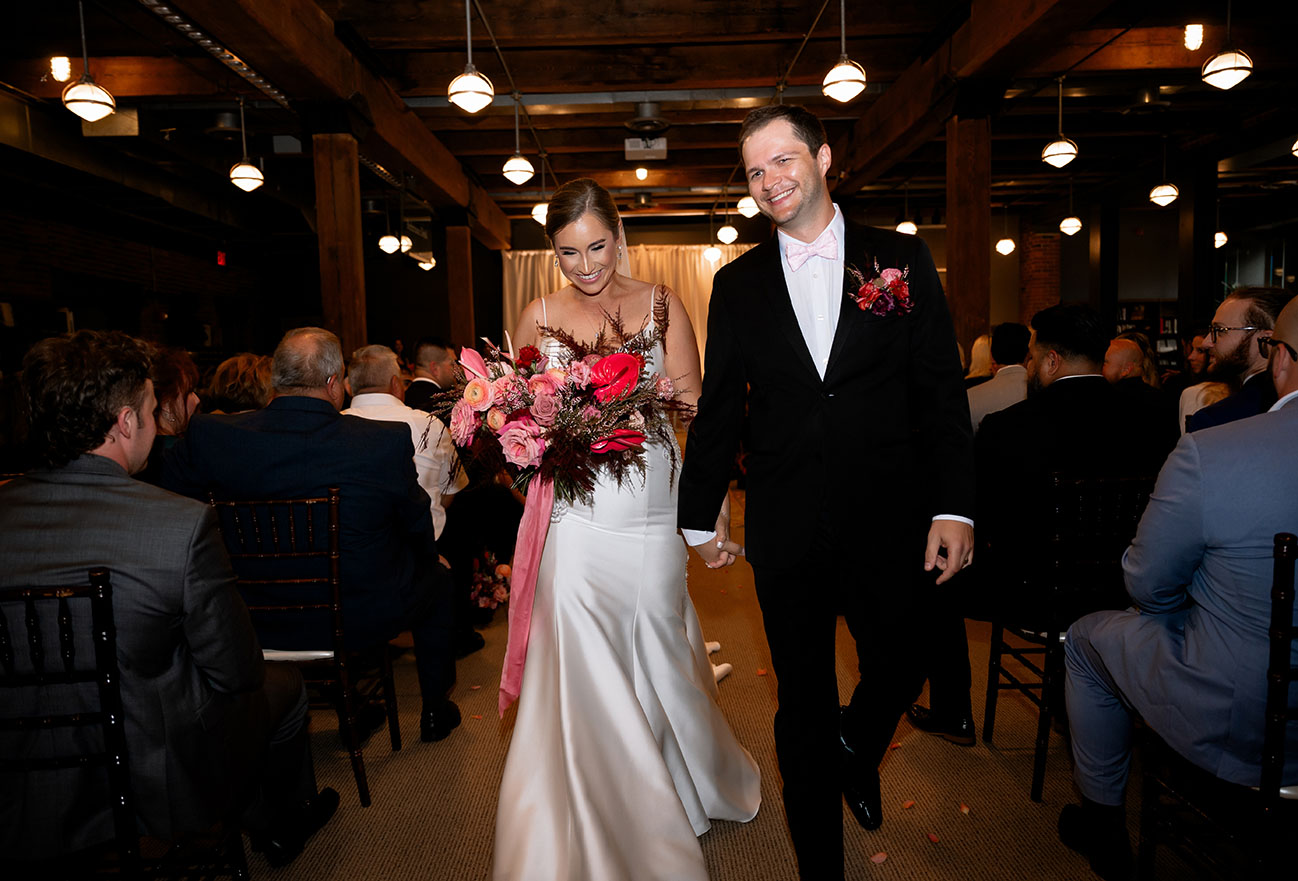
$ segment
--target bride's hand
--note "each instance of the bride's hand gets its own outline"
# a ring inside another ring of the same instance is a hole
[[[743,549],[736,543],[725,538],[719,532],[717,537],[694,547],[694,548],[704,560],[708,568],[717,569],[733,564]]]

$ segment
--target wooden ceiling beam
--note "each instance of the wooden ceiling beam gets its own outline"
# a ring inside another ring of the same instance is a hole
[[[1109,4],[1103,0],[972,0],[969,20],[935,53],[914,63],[867,109],[852,131],[834,145],[835,166],[842,172],[835,194],[849,194],[887,170],[892,164],[939,133],[956,108],[959,83],[976,78],[1006,78],[1038,58],[1065,35],[1085,24]]]
[[[510,221],[479,186],[468,178],[455,156],[430,132],[388,83],[367,69],[335,35],[333,21],[311,0],[279,0],[273,4],[254,0],[182,0],[176,6],[294,100],[362,103],[374,128],[361,142],[362,153],[394,172],[407,172],[414,178],[414,191],[432,204],[465,208],[474,236],[490,248],[509,248]]]
[[[90,68],[96,82],[117,98],[164,97],[217,98],[229,99],[240,92],[249,95],[261,93],[225,67],[206,56],[187,60],[174,57],[125,56],[103,56],[92,58]],[[49,100],[59,100],[68,83],[58,82],[49,76],[49,58],[11,59],[0,62],[0,80],[27,94]],[[82,58],[71,58],[71,82],[77,81],[82,73]]]

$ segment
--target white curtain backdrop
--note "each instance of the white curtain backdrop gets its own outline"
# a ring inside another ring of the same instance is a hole
[[[718,245],[723,257],[714,265],[702,257],[707,245],[631,245],[628,250],[632,278],[656,283],[666,283],[682,299],[698,339],[701,359],[705,352],[708,305],[715,271],[753,246],[748,244]],[[504,324],[512,333],[525,306],[534,299],[552,293],[567,284],[554,262],[554,252],[550,250],[503,251],[503,302]]]

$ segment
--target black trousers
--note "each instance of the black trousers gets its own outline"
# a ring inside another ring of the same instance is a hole
[[[928,618],[940,589],[933,586],[934,573],[923,572],[924,532],[917,540],[881,543],[877,553],[862,552],[860,540],[821,538],[796,565],[785,568],[754,565],[755,584],[778,685],[778,705],[773,728],[787,820],[803,881],[843,879],[842,793],[844,769],[840,757],[840,695],[836,672],[835,634],[840,608],[856,643],[861,678],[842,717],[842,730],[867,768],[877,768],[892,740],[898,720],[923,688]]]
[[[290,663],[267,663],[264,685],[259,691],[240,696],[234,704],[228,726],[230,732],[229,749],[238,757],[232,765],[246,769],[246,808],[243,813],[244,824],[254,832],[269,832],[288,818],[296,818],[303,802],[316,794],[317,788],[309,742],[308,700],[300,671]]]
[[[416,671],[425,710],[437,710],[456,682],[454,623],[454,590],[450,570],[438,563],[428,586],[422,590],[395,631],[410,630],[413,639]]]

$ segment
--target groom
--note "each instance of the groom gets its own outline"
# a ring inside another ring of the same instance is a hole
[[[709,308],[706,362],[699,411],[690,431],[680,483],[679,526],[711,567],[730,563],[736,550],[717,515],[727,494],[731,464],[742,437],[748,451],[746,542],[779,688],[774,727],[787,819],[803,880],[843,878],[841,792],[863,828],[877,829],[881,822],[878,767],[902,713],[920,693],[925,671],[918,669],[939,585],[972,561],[972,434],[953,326],[933,261],[922,239],[848,224],[825,187],[831,155],[821,123],[804,108],[780,104],[750,112],[739,136],[750,193],[779,232],[717,272]],[[857,646],[861,680],[840,715],[835,649],[836,615],[843,613]]]

